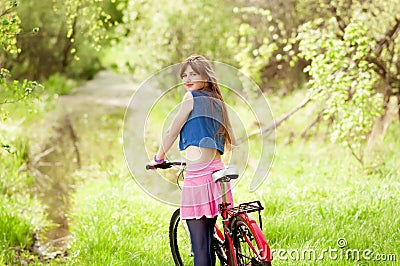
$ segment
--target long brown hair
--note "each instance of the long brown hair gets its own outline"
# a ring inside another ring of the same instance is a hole
[[[216,77],[215,72],[211,64],[204,56],[200,55],[191,55],[181,64],[180,71],[180,77],[182,78],[185,70],[189,65],[193,70],[193,71],[199,74],[204,78],[206,78],[205,86],[202,90],[209,92],[211,96],[219,100],[222,110],[222,124],[216,133],[219,135],[223,135],[225,139],[225,149],[230,150],[232,149],[232,145],[235,145],[235,139],[225,103],[222,96]]]

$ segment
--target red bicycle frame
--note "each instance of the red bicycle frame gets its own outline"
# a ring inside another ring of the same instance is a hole
[[[232,204],[226,202],[226,190],[225,183],[221,182],[223,197],[223,202],[219,205],[219,209],[222,220],[224,232],[223,234],[216,223],[215,227],[215,231],[218,237],[225,245],[226,251],[231,251],[232,254],[225,254],[227,258],[228,264],[229,266],[237,266],[238,264],[235,247],[231,235],[231,231],[230,227],[231,221],[231,217],[240,216],[248,225],[252,225],[249,228],[256,240],[257,245],[261,244],[264,246],[258,246],[258,249],[254,246],[250,239],[249,240],[245,234],[245,239],[247,243],[254,253],[258,255],[259,259],[262,261],[272,261],[272,256],[271,251],[266,239],[261,229],[258,225],[255,219],[247,213],[235,213],[228,207]],[[231,258],[227,256],[229,256],[233,257]],[[233,259],[233,265],[232,264],[232,260]]]
[[[246,222],[246,223],[251,225],[250,229],[253,235],[256,239],[256,243],[261,243],[264,245],[258,247],[260,254],[258,254],[260,260],[264,261],[265,260],[270,261],[272,260],[272,256],[270,248],[266,239],[261,229],[254,218],[248,214],[244,213],[245,214],[238,214],[238,216],[242,217]],[[246,241],[254,252],[257,254],[257,250],[248,238]],[[247,238],[247,236],[244,237]]]

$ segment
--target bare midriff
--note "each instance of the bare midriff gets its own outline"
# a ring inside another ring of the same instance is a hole
[[[208,162],[215,160],[221,157],[221,156],[218,150],[211,148],[204,148],[196,146],[191,145],[186,148],[186,154],[187,164],[192,164]]]

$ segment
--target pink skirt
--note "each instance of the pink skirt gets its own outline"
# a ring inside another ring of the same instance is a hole
[[[199,219],[203,217],[212,218],[219,214],[218,206],[222,203],[222,187],[221,183],[215,183],[212,179],[212,173],[225,168],[225,167],[220,158],[210,162],[194,164],[187,167],[182,190],[182,194],[180,210],[181,220],[190,219]],[[226,200],[233,205],[233,199],[230,184],[226,182]]]

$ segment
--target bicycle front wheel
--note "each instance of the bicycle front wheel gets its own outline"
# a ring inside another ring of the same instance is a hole
[[[260,254],[267,252],[266,248],[269,248],[267,242],[263,243],[263,240],[258,236],[262,234],[260,227],[254,226],[250,221],[247,215],[247,219],[241,216],[235,216],[231,224],[232,224],[231,228],[233,235],[232,234],[233,242],[235,247],[237,260],[239,266],[246,265],[271,266],[271,262],[266,260],[265,258],[261,258]]]
[[[176,266],[193,265],[194,261],[193,253],[191,248],[190,235],[186,222],[180,219],[180,209],[177,209],[173,214],[170,221],[169,232],[170,247],[174,261]]]

